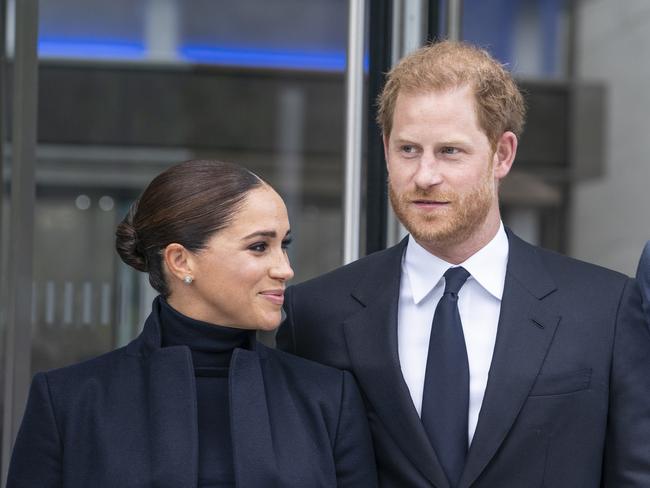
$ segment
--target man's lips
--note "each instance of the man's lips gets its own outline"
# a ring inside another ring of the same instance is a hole
[[[268,300],[277,305],[282,305],[284,301],[284,289],[276,289],[274,290],[267,290],[259,293],[262,297]]]
[[[452,202],[440,200],[430,200],[418,199],[416,200],[412,200],[412,202],[416,207],[424,209],[430,209],[441,208],[447,206]]]

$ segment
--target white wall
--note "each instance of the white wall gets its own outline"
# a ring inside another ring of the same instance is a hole
[[[582,0],[578,7],[577,75],[579,79],[604,81],[608,90],[608,133],[605,176],[598,181],[582,182],[576,185],[571,213],[571,255],[633,275],[644,243],[650,236],[650,0]]]

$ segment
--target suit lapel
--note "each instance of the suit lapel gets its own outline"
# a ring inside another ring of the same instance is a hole
[[[552,310],[548,310],[541,300],[556,289],[554,282],[547,274],[535,249],[508,232],[510,249],[496,342],[486,390],[477,426],[464,471],[459,484],[461,488],[469,487],[478,477],[495,454],[514,423],[526,399],[543,363],[560,319]]]
[[[411,461],[434,486],[448,488],[448,482],[425,433],[402,374],[399,362],[397,342],[397,317],[402,255],[407,243],[406,238],[402,243],[386,251],[382,261],[376,263],[364,279],[356,288],[352,295],[365,307],[344,321],[344,332],[355,376],[376,413],[397,444]]]

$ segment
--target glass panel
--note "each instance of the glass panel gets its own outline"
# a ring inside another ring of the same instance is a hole
[[[42,0],[40,4],[39,53],[41,57],[89,59],[142,59],[145,55],[145,34],[146,24],[145,20],[147,1],[115,0],[107,2],[76,0]]]
[[[567,0],[465,0],[463,8],[463,36],[465,40],[484,46],[501,61],[508,64],[510,69],[519,76],[550,79],[564,78],[568,75],[569,7]]]
[[[114,229],[128,207],[152,177],[172,164],[191,158],[215,158],[243,164],[271,183],[284,197],[289,209],[295,241],[290,254],[298,282],[338,266],[341,260],[341,213],[343,113],[343,76],[347,2],[341,0],[275,1],[271,10],[264,0],[242,2],[154,0],[145,1],[41,0],[39,51],[41,60],[40,71],[36,224],[34,332],[32,363],[34,371],[69,364],[125,344],[139,331],[154,294],[145,277],[122,264],[114,250]]]
[[[482,45],[510,67],[519,78],[528,94],[529,120],[518,150],[517,160],[502,189],[510,200],[504,208],[506,216],[526,234],[577,257],[633,275],[644,243],[650,236],[648,219],[650,167],[647,161],[647,115],[650,99],[646,85],[650,74],[645,54],[650,46],[650,5],[646,2],[619,2],[612,0],[593,2],[570,2],[566,0],[464,0],[463,38]],[[533,203],[526,195],[536,197]]]
[[[5,157],[2,167],[2,182],[3,188],[0,212],[0,272],[2,276],[2,282],[0,285],[0,303],[4,304],[8,304],[8,281],[7,277],[8,265],[8,257],[10,241],[9,229],[10,209],[10,197],[7,193],[7,173],[4,169],[8,163]],[[4,432],[5,424],[4,419],[6,406],[12,399],[5,397],[6,366],[7,340],[7,308],[3,306],[0,311],[0,416],[0,461],[5,457]],[[6,106],[0,106],[0,115],[4,117],[7,115]],[[6,145],[2,150],[6,150]]]
[[[240,2],[204,0],[180,3],[180,54],[185,59],[227,65],[260,67],[329,70],[343,70],[345,62],[347,0],[324,1],[277,0],[270,4],[262,0],[251,0]]]
[[[577,182],[574,188],[569,219],[572,231],[571,252],[576,256],[634,276],[644,242],[650,239],[650,193],[647,186],[650,181],[648,118],[650,110],[650,93],[647,88],[650,77],[650,64],[647,59],[650,48],[650,2],[619,2],[607,0],[596,2],[575,2],[577,28],[575,77],[578,84],[602,87],[601,97],[606,108],[606,116],[601,141],[590,139],[585,145],[594,152],[589,159],[597,156],[602,163],[598,172]],[[587,121],[594,121],[592,115]]]
[[[576,146],[572,129],[576,92],[567,80],[571,70],[569,65],[570,39],[570,2],[562,0],[465,0],[463,7],[463,38],[484,48],[506,65],[519,81],[524,93],[528,110],[526,126],[518,149],[517,160],[509,177],[504,180],[500,192],[504,222],[521,236],[531,242],[560,251],[566,251],[568,244],[566,218],[568,200],[567,181],[575,173],[576,161],[572,160]]]

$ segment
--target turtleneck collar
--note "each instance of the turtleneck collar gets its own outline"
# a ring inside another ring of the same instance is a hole
[[[255,331],[222,326],[193,319],[182,314],[170,306],[164,298],[158,297],[160,315],[161,347],[184,345],[190,347],[195,370],[214,367],[221,368],[228,367],[234,348],[255,349]]]

